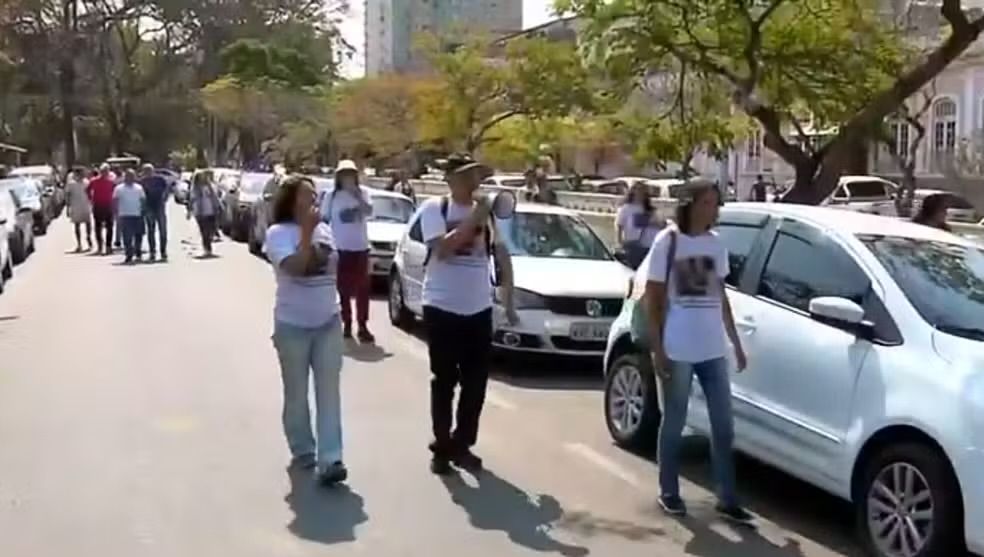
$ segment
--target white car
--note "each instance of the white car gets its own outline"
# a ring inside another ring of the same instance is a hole
[[[0,294],[4,291],[6,284],[13,276],[13,269],[14,265],[13,256],[13,247],[10,242],[12,236],[16,231],[16,227],[17,211],[12,197],[9,192],[0,190]]]
[[[558,354],[576,356],[599,356],[603,354],[610,327],[619,312],[631,272],[615,258],[586,222],[573,211],[557,207],[531,204],[519,204],[512,219],[497,221],[497,234],[511,253],[515,276],[515,301],[520,320],[518,325],[510,327],[500,304],[495,305],[493,343],[499,349],[521,352]],[[389,314],[394,325],[405,326],[416,316],[422,316],[422,290],[427,246],[422,242],[419,212],[411,222],[406,234],[399,243],[390,276]]]
[[[483,186],[490,186],[504,188],[508,188],[516,190],[521,189],[525,186],[525,177],[521,174],[496,174],[485,179],[482,183]]]
[[[35,251],[35,241],[33,212],[30,206],[23,205],[14,190],[22,180],[19,178],[0,179],[0,219],[4,237],[4,246],[9,253],[10,261],[14,266],[26,260],[29,255]]]
[[[407,224],[416,211],[416,206],[410,198],[399,193],[362,186],[362,191],[368,195],[372,208],[372,214],[367,224],[367,230],[370,243],[370,272],[373,277],[385,278],[390,274],[397,245],[407,228]],[[318,187],[320,198],[319,204],[324,220],[328,222],[328,214],[333,189]]]
[[[946,232],[896,219],[800,205],[739,203],[724,206],[717,231],[728,248],[730,265],[727,292],[748,359],[748,369],[732,376],[735,448],[850,502],[856,510],[860,536],[870,554],[879,557],[958,556],[962,544],[975,553],[984,552],[984,330],[984,250],[973,242]],[[636,276],[623,310],[612,329],[605,358],[605,416],[610,433],[619,445],[634,445],[656,439],[661,412],[640,313],[646,280],[644,270]],[[687,424],[701,435],[709,432],[708,414],[699,389],[695,388]]]
[[[876,176],[842,176],[839,180],[838,186],[835,190],[822,204],[853,211],[895,217],[899,216],[895,200],[900,188],[894,183]]]

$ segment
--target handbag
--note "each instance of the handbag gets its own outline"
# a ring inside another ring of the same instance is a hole
[[[650,324],[648,320],[648,310],[644,295],[634,302],[631,308],[631,319],[630,332],[633,342],[638,346],[650,348]],[[669,306],[669,284],[670,274],[675,257],[677,242],[677,230],[670,230],[670,244],[667,251],[664,297],[664,310],[668,312]]]

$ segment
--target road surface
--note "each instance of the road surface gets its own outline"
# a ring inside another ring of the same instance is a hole
[[[279,425],[280,379],[270,336],[273,281],[268,265],[229,240],[217,245],[218,259],[197,260],[197,234],[176,210],[171,218],[171,262],[122,267],[121,258],[71,254],[74,243],[65,219],[56,222],[0,298],[0,545],[3,554],[15,557],[141,557],[444,556],[495,557],[543,554],[610,557],[820,557],[854,555],[849,507],[780,473],[743,459],[738,466],[742,494],[759,518],[757,529],[729,527],[714,518],[705,444],[698,439],[689,444],[683,489],[693,517],[682,521],[665,518],[656,508],[656,465],[652,455],[634,455],[613,447],[603,426],[598,364],[514,363],[491,384],[478,452],[489,470],[476,479],[466,474],[443,480],[428,473],[428,371],[423,341],[389,326],[383,301],[373,301],[372,313],[379,349],[349,345],[343,380],[346,458],[351,474],[347,489],[323,490],[307,474],[287,473],[288,456]]]

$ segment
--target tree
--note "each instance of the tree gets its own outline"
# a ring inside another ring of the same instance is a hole
[[[492,60],[489,43],[484,40],[474,40],[450,49],[435,37],[426,37],[421,44],[435,70],[436,86],[422,92],[419,104],[422,139],[428,142],[473,152],[485,143],[490,130],[509,119],[521,116],[539,118],[569,115],[574,108],[590,106],[593,100],[587,74],[576,52],[570,45],[538,39],[517,40],[506,45],[503,58]]]
[[[334,93],[331,105],[331,127],[335,141],[341,150],[350,153],[359,153],[363,156],[373,153],[382,160],[404,153],[418,142],[417,104],[419,95],[433,87],[433,83],[424,78],[393,75],[385,75],[377,77],[361,79],[340,85]]]
[[[942,0],[939,10],[950,31],[926,55],[910,60],[899,29],[884,20],[877,0],[841,0],[741,2],[730,0],[556,0],[557,10],[571,10],[588,22],[584,40],[593,57],[604,61],[616,77],[636,80],[683,63],[712,84],[730,92],[734,104],[763,129],[765,145],[796,169],[796,182],[787,200],[815,204],[832,192],[840,174],[856,160],[874,131],[908,98],[923,88],[976,40],[984,27],[984,16],[969,17],[958,0]],[[803,115],[809,115],[815,129],[836,128],[829,140],[819,145],[804,126]]]
[[[902,191],[896,200],[900,215],[907,216],[911,213],[917,181],[915,176],[919,150],[927,134],[927,129],[924,120],[936,97],[936,81],[902,104],[896,113],[882,128],[879,140],[887,146],[890,154],[897,165],[902,175],[901,184]]]

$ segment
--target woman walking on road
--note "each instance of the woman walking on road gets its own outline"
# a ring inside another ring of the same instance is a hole
[[[265,252],[274,268],[277,283],[273,342],[279,356],[284,390],[283,427],[293,459],[292,465],[317,469],[317,478],[326,486],[347,480],[347,470],[343,464],[340,395],[340,376],[343,347],[337,296],[337,276],[338,254],[331,228],[324,223],[316,203],[316,190],[312,180],[302,177],[290,177],[279,187],[274,206],[274,223],[266,234]],[[309,376],[314,373],[317,442],[312,432],[308,393]]]
[[[724,288],[724,280],[729,272],[728,253],[723,243],[712,229],[716,222],[721,196],[714,184],[705,180],[694,180],[681,188],[676,227],[669,227],[658,235],[650,251],[649,276],[646,292],[654,365],[661,381],[660,390],[663,412],[658,441],[659,477],[661,492],[659,504],[670,515],[685,515],[686,507],[679,494],[679,457],[682,432],[686,420],[693,378],[697,377],[705,397],[711,426],[712,461],[719,499],[717,510],[723,517],[740,522],[749,522],[753,517],[739,505],[736,493],[733,453],[733,424],[727,338],[731,341],[739,373],[746,367],[746,359]]]
[[[82,235],[81,228],[85,228],[87,251],[92,251],[92,205],[87,192],[87,183],[85,177],[85,171],[78,167],[73,172],[66,185],[67,210],[69,218],[73,224],[77,244],[76,252],[82,252]]]
[[[368,220],[372,213],[372,206],[367,195],[359,185],[359,173],[357,165],[352,160],[341,160],[335,174],[335,189],[326,197],[325,218],[331,227],[338,251],[338,283],[344,339],[352,338],[352,319],[351,300],[355,299],[359,341],[369,345],[376,340],[368,328],[370,285],[369,261],[370,245],[368,235]]]
[[[217,217],[221,210],[221,202],[209,172],[201,172],[196,174],[189,195],[187,206],[187,218],[194,216],[198,225],[205,257],[213,257],[213,251],[212,245],[217,229]]]
[[[663,224],[657,221],[658,216],[652,204],[648,187],[641,182],[636,182],[629,190],[623,204],[618,210],[615,222],[617,240],[622,247],[630,266],[634,269],[638,268],[641,264]]]

